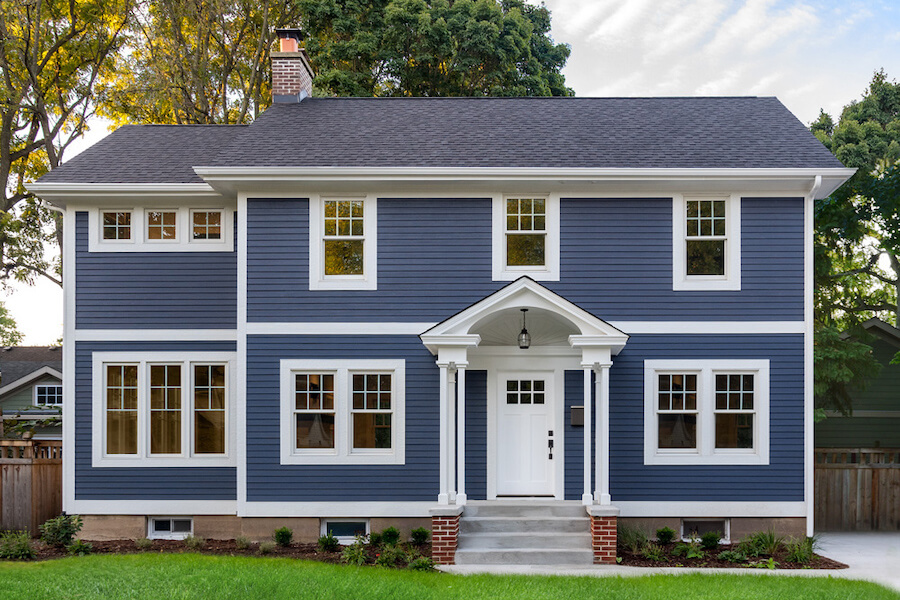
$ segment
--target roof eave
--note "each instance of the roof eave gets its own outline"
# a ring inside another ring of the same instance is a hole
[[[44,200],[64,209],[68,204],[79,204],[86,201],[92,204],[114,203],[121,202],[123,198],[151,201],[162,201],[187,198],[196,199],[221,199],[223,195],[208,183],[98,183],[34,182],[25,185],[28,190]]]

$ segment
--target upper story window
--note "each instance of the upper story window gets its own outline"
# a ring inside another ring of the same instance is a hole
[[[726,196],[675,196],[673,203],[673,290],[740,290],[741,263],[740,258],[740,198],[736,195]]]
[[[537,280],[550,281],[559,281],[559,198],[555,196],[521,196],[494,197],[493,202],[493,280],[512,280],[526,274]]]
[[[405,459],[404,395],[405,389],[405,364],[403,360],[281,360],[281,464],[403,464]]]
[[[222,466],[234,464],[231,436],[233,412],[229,380],[233,356],[228,353],[95,353],[93,363],[93,413],[95,437],[93,451],[93,466],[121,466],[124,462],[139,458],[138,466]]]
[[[233,211],[220,208],[193,208],[182,207],[160,208],[136,208],[125,210],[109,210],[94,209],[89,212],[89,252],[155,252],[178,251],[233,251]]]
[[[58,407],[62,405],[63,397],[63,385],[35,385],[35,397],[34,404],[38,406],[47,406]]]
[[[376,235],[377,217],[377,202],[373,196],[359,197],[310,197],[310,272],[309,283],[311,290],[371,290],[377,288],[377,239]]]
[[[646,360],[645,365],[645,464],[768,464],[769,446],[769,404],[768,400],[769,378],[769,364],[767,360]]]

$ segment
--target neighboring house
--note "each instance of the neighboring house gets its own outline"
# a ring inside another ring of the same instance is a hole
[[[0,407],[3,419],[9,426],[17,422],[39,420],[58,413],[63,408],[62,349],[57,346],[0,347]],[[61,439],[62,428],[58,426],[36,427],[33,435],[34,439]]]
[[[264,537],[285,524],[301,539],[431,523],[438,562],[508,560],[614,562],[617,518],[690,529],[716,528],[733,537],[770,527],[797,535],[812,530],[812,199],[827,196],[851,175],[775,98],[311,98],[309,62],[291,39],[283,39],[283,52],[273,53],[274,105],[249,126],[125,126],[28,187],[65,211],[65,393],[75,404],[64,416],[64,509],[85,516],[85,536]],[[546,552],[489,552],[517,540]],[[497,538],[493,529],[545,532]]]
[[[852,414],[845,417],[839,413],[829,413],[828,417],[815,425],[815,446],[822,448],[900,448],[900,364],[889,364],[900,349],[900,330],[878,319],[873,318],[865,322],[862,327],[875,338],[871,342],[874,356],[883,366],[878,376],[870,381],[865,390],[856,390],[851,394]]]

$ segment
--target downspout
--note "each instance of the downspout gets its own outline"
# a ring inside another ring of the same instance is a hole
[[[815,454],[814,425],[814,365],[813,288],[814,282],[813,278],[814,268],[813,260],[814,248],[814,202],[822,184],[822,175],[817,175],[804,203],[804,318],[805,322],[804,349],[804,404],[805,460],[804,467],[807,537],[814,536],[814,483],[815,471],[814,466]]]

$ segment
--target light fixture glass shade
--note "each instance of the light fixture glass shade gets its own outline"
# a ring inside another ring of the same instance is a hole
[[[531,341],[531,337],[527,330],[524,327],[518,336],[518,344],[520,349],[529,349]]]

